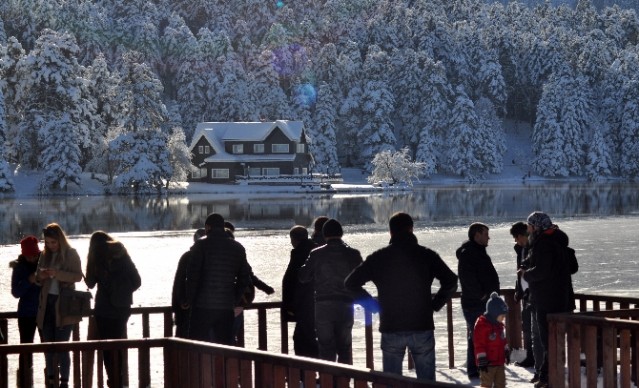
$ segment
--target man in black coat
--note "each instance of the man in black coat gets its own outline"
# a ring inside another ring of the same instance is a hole
[[[548,328],[547,315],[553,313],[560,313],[571,312],[575,307],[571,276],[578,271],[578,264],[575,257],[567,257],[568,236],[555,225],[553,225],[549,216],[543,212],[535,211],[527,218],[530,245],[529,262],[529,268],[520,270],[523,279],[528,282],[530,289],[530,300],[533,306],[533,316],[537,323],[538,332],[543,351],[543,358],[539,373],[539,380],[534,387],[548,387]]]
[[[247,261],[244,247],[238,242],[229,238],[224,229],[224,220],[221,215],[214,213],[207,217],[205,224],[206,237],[196,241],[191,250],[191,257],[188,264],[188,277],[186,281],[186,296],[183,304],[184,308],[192,307],[192,312],[189,338],[229,345],[233,344],[234,307],[239,305],[246,289],[251,285],[250,272],[250,267]]]
[[[282,281],[282,307],[285,318],[290,322],[296,322],[293,337],[295,355],[310,357],[318,357],[318,347],[315,334],[314,307],[314,289],[311,283],[301,283],[298,278],[299,269],[303,266],[307,259],[311,250],[318,246],[308,237],[308,231],[304,226],[296,225],[289,232],[292,249],[290,255],[290,260]]]
[[[468,232],[468,241],[464,242],[461,247],[457,249],[456,254],[458,261],[458,274],[461,287],[461,305],[467,328],[467,374],[470,379],[479,378],[479,373],[475,362],[474,345],[472,336],[476,320],[483,314],[487,302],[492,292],[499,293],[500,289],[499,277],[486,250],[490,238],[488,225],[477,222],[470,225]]]
[[[419,244],[413,232],[413,221],[409,214],[396,212],[390,219],[389,224],[391,239],[389,245],[373,253],[345,279],[347,288],[356,289],[370,280],[377,286],[380,317],[381,346],[383,357],[383,371],[401,375],[406,346],[410,349],[415,364],[417,379],[435,381],[434,319],[433,312],[438,311],[447,303],[457,288],[457,277],[444,262],[437,253]],[[440,282],[440,289],[432,296],[431,288],[434,278]]]
[[[307,261],[299,271],[299,278],[302,283],[311,283],[314,289],[315,299],[315,328],[318,344],[320,358],[329,361],[337,361],[346,364],[352,364],[352,329],[354,321],[353,305],[356,299],[363,294],[371,298],[363,289],[350,290],[345,287],[344,280],[353,269],[363,262],[359,251],[350,247],[342,240],[343,230],[341,225],[336,219],[330,219],[322,226],[322,231],[326,244],[311,251]]]

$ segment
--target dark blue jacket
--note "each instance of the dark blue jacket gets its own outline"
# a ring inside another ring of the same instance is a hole
[[[12,276],[12,286],[11,290],[12,294],[15,298],[19,298],[18,307],[18,317],[36,317],[38,309],[40,289],[40,286],[34,283],[30,283],[28,279],[30,275],[36,273],[37,263],[29,263],[21,254],[18,259],[10,263],[10,267],[13,269]]]

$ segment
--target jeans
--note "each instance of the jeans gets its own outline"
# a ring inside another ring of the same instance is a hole
[[[402,367],[405,351],[407,347],[410,351],[414,362],[418,379],[423,380],[435,381],[435,342],[433,329],[425,331],[412,331],[385,333],[381,333],[381,346],[383,358],[383,371],[399,375],[402,375]]]
[[[191,320],[190,331],[189,335],[191,339],[216,343],[227,345],[233,345],[233,331],[234,313],[233,309],[208,309],[194,308],[192,313]]]
[[[127,350],[122,351],[112,350],[103,350],[103,361],[107,374],[107,385],[110,387],[120,387],[124,386],[127,379],[125,375],[124,354]],[[129,316],[118,318],[110,318],[99,316],[95,317],[97,327],[98,335],[101,340],[108,339],[121,339],[126,338],[126,326]],[[117,359],[117,366],[113,363]],[[118,376],[114,375],[117,370]]]
[[[347,302],[325,301],[318,301],[315,306],[315,328],[318,342],[319,354],[319,358],[330,361],[335,361],[346,364],[352,364],[352,329],[354,321],[353,305]]]
[[[42,340],[45,342],[64,342],[69,340],[72,331],[73,325],[67,325],[56,328],[56,316],[55,305],[59,295],[48,294],[47,298],[47,302],[43,324],[42,333]],[[49,352],[45,354],[45,360],[47,375],[48,378],[55,378],[53,372],[59,365],[60,371],[60,380],[68,382],[70,370],[70,359],[69,352],[59,352],[53,353]]]
[[[474,347],[473,336],[474,326],[478,318],[482,315],[484,311],[479,309],[463,309],[464,318],[466,322],[467,328],[467,376],[478,376],[479,372],[476,363],[474,351]]]

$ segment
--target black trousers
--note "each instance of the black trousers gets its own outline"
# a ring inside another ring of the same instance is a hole
[[[116,350],[103,350],[104,364],[108,379],[106,384],[110,387],[122,387],[125,381],[123,352]],[[99,339],[122,339],[126,338],[126,325],[130,316],[116,318],[112,318],[97,316],[95,318]]]

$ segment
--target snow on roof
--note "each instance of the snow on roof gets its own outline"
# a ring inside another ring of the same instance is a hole
[[[271,133],[275,128],[279,128],[291,141],[300,141],[303,129],[303,123],[299,121],[278,120],[270,122],[203,122],[198,124],[190,145],[192,151],[203,135],[214,149],[215,154],[206,159],[206,161],[227,162],[247,161],[252,162],[277,160],[278,161],[286,160],[284,161],[294,160],[295,154],[270,154],[262,155],[242,154],[236,155],[225,152],[224,142],[229,141],[253,141],[257,142],[264,141]]]

